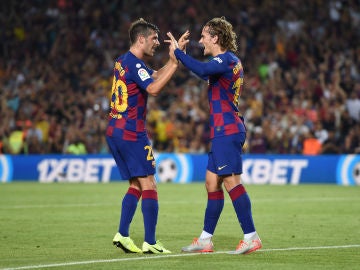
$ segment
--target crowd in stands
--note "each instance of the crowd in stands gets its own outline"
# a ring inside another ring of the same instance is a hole
[[[201,60],[205,60],[198,42],[203,24],[214,16],[224,16],[234,25],[238,40],[238,54],[243,63],[245,74],[245,83],[240,105],[248,131],[247,142],[244,149],[247,153],[322,154],[360,153],[360,0],[295,0],[283,1],[265,0],[241,1],[189,0],[185,1],[103,0],[31,0],[27,1],[3,1],[0,5],[1,40],[0,47],[0,154],[91,153],[108,153],[105,137],[114,59],[128,50],[128,29],[131,22],[141,17],[160,26],[160,41],[166,39],[166,31],[172,31],[176,37],[188,29],[192,32],[186,52]],[[171,82],[157,98],[149,97],[147,126],[155,152],[206,153],[209,148],[207,82],[201,80],[181,66]],[[156,69],[168,59],[168,45],[163,42],[154,58],[148,61],[150,67]]]

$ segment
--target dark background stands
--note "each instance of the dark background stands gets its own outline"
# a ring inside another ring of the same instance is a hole
[[[203,51],[198,46],[202,24],[215,16],[224,16],[233,23],[238,37],[239,55],[245,68],[245,85],[240,108],[244,114],[248,130],[249,151],[269,153],[302,153],[302,142],[306,133],[312,130],[322,143],[323,153],[360,153],[360,0],[331,1],[311,0],[275,1],[271,0],[239,1],[181,1],[47,0],[2,1],[0,11],[1,34],[0,53],[0,142],[0,153],[15,153],[13,147],[19,139],[17,131],[21,132],[22,144],[16,153],[64,153],[75,138],[85,144],[87,153],[108,153],[104,138],[114,58],[127,50],[127,29],[133,20],[142,17],[158,25],[162,32],[159,40],[166,39],[165,33],[170,30],[177,36],[188,28],[191,32],[191,42],[187,49],[188,53],[200,59]],[[205,84],[181,67],[166,90],[154,100],[150,98],[149,106],[148,129],[156,151],[166,151],[204,153],[208,150],[209,133],[207,120],[208,106]],[[157,54],[150,62],[152,68],[158,69],[167,58],[167,45],[163,43]],[[262,147],[250,147],[257,130],[261,130]]]

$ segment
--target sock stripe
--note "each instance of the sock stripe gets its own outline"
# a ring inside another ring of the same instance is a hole
[[[231,200],[234,201],[242,195],[246,193],[245,187],[241,184],[238,185],[232,189],[229,193]]]
[[[138,200],[140,199],[141,195],[141,191],[134,188],[130,187],[127,192],[127,194],[129,194],[134,195],[137,199]]]
[[[142,195],[143,200],[146,199],[151,199],[158,200],[158,195],[156,190],[143,190]]]
[[[217,200],[224,199],[224,195],[223,190],[219,190],[221,191],[209,192],[208,193],[208,199],[211,200]]]

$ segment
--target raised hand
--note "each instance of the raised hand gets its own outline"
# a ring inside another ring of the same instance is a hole
[[[179,39],[178,42],[179,49],[180,49],[185,52],[186,48],[186,44],[189,43],[189,38],[188,40],[190,33],[188,29]]]
[[[174,54],[174,50],[178,48],[179,48],[179,46],[177,42],[171,33],[172,32],[168,32],[167,34],[170,39],[168,40],[164,40],[164,42],[169,43],[169,54],[170,60],[177,63],[178,62],[175,55]]]
[[[167,40],[165,40],[165,42],[170,43],[170,49],[176,50],[175,49],[179,48],[179,44],[178,43],[174,37],[171,32],[167,32],[167,36],[171,39]]]

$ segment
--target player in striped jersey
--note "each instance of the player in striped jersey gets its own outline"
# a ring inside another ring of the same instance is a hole
[[[106,138],[109,148],[124,179],[129,179],[129,188],[122,201],[122,207],[119,228],[113,240],[113,244],[129,253],[170,253],[156,238],[156,227],[158,216],[158,197],[155,178],[155,161],[151,145],[146,132],[146,109],[148,94],[156,96],[171,78],[179,65],[174,55],[174,48],[169,47],[169,61],[159,71],[155,71],[145,65],[143,59],[154,55],[156,49],[160,44],[158,39],[159,29],[154,25],[142,19],[140,19],[132,23],[129,29],[130,47],[129,51],[117,58],[115,62],[108,126],[106,132]],[[142,202],[141,206],[143,215],[145,234],[142,249],[137,247],[129,235],[129,228],[137,207],[138,202],[142,196]]]
[[[242,92],[244,75],[242,63],[235,54],[237,49],[236,38],[232,25],[223,17],[211,19],[204,25],[199,42],[204,48],[204,55],[212,56],[209,62],[201,62],[186,54],[178,48],[174,52],[177,59],[181,61],[185,66],[201,78],[208,81],[208,97],[210,108],[211,148],[209,154],[206,176],[206,187],[208,195],[207,207],[205,213],[203,230],[199,238],[195,238],[191,245],[182,248],[182,252],[213,252],[212,238],[224,204],[223,184],[231,199],[245,238],[240,241],[233,254],[248,254],[262,247],[261,241],[255,229],[252,215],[250,198],[241,182],[242,164],[242,147],[246,138],[246,130],[243,117],[241,117],[238,107],[239,98]],[[170,35],[172,46],[184,46],[189,40],[180,39],[178,44],[172,35]]]

